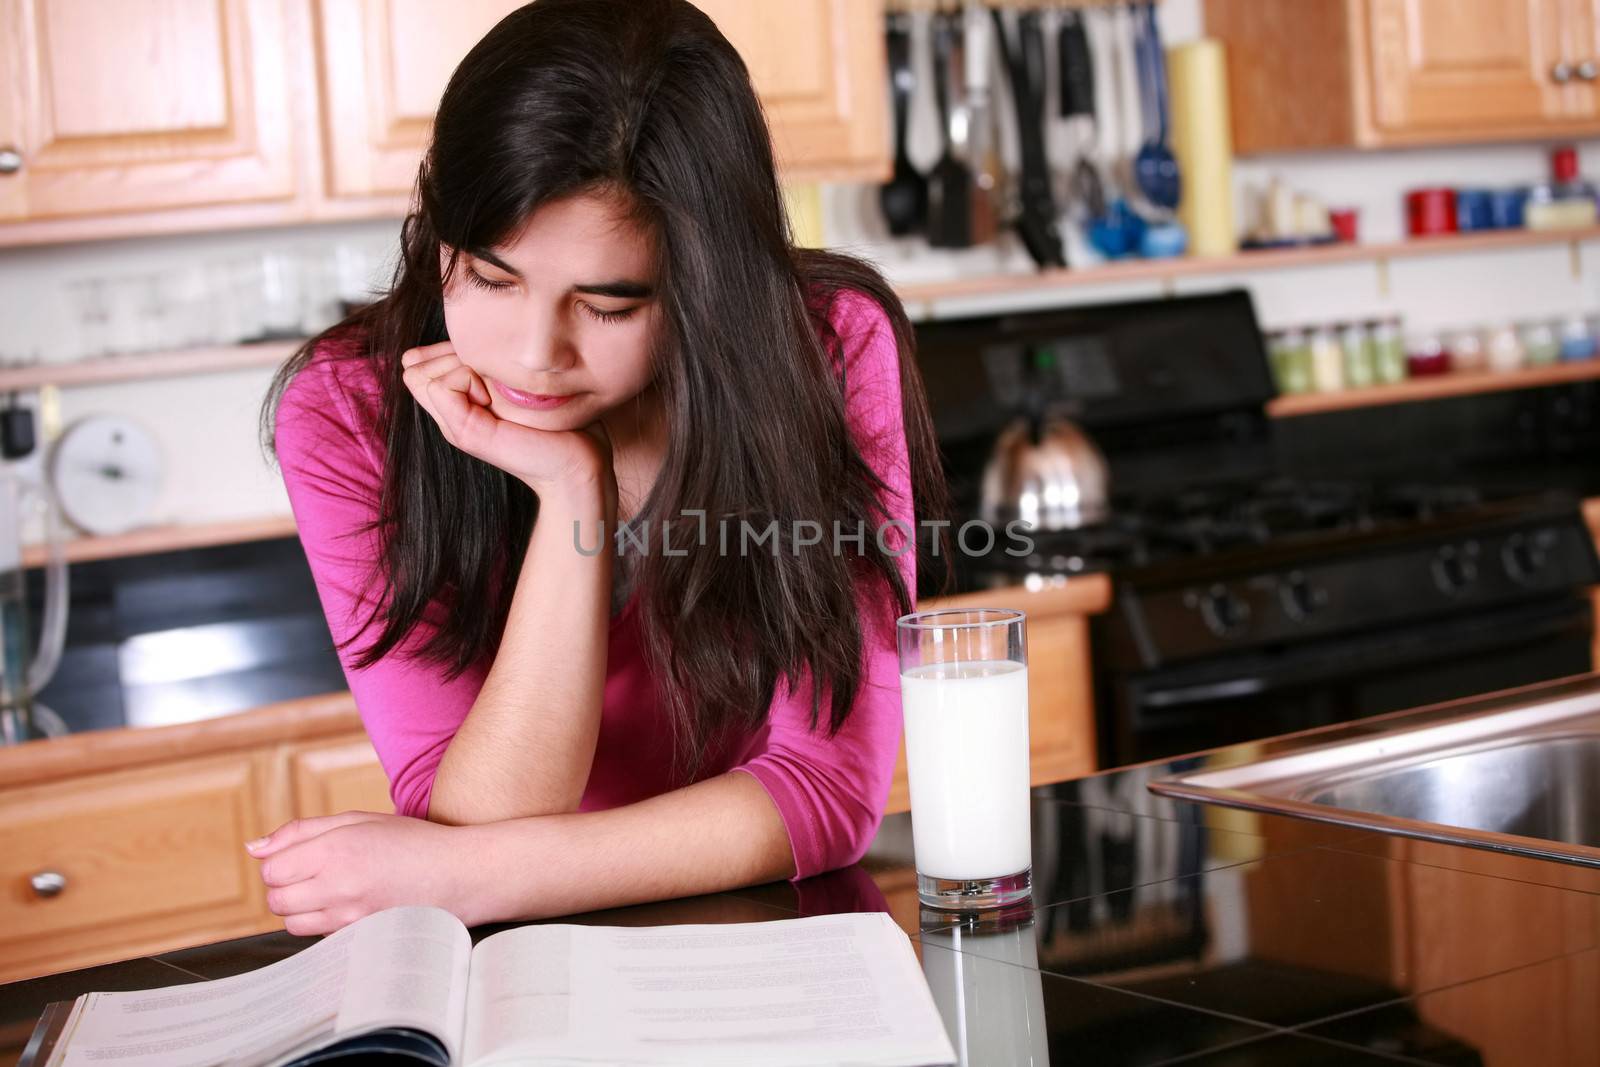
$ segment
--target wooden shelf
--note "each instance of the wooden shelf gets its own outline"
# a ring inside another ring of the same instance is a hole
[[[21,367],[0,369],[0,392],[32,390],[47,385],[62,387],[93,385],[144,379],[220,372],[281,364],[304,342],[300,339],[231,346],[221,346],[99,357],[66,362],[38,364]]]
[[[1363,407],[1396,404],[1501,391],[1508,391],[1600,379],[1600,358],[1584,361],[1511,371],[1456,373],[1414,379],[1401,383],[1318,394],[1298,394],[1279,397],[1268,404],[1269,415],[1282,418]]]
[[[1381,244],[1336,244],[1299,248],[1245,252],[1219,257],[1188,257],[1160,260],[1123,260],[1081,269],[1055,269],[1029,273],[1017,272],[965,279],[898,286],[897,290],[903,301],[910,303],[1002,293],[1064,289],[1144,281],[1168,283],[1187,277],[1308,268],[1354,262],[1378,262],[1399,259],[1433,257],[1600,240],[1600,226],[1558,231],[1507,230],[1441,236]]]

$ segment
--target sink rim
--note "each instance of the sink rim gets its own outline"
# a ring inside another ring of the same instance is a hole
[[[1448,758],[1545,740],[1600,737],[1600,673],[1590,673],[1481,696],[1324,727],[1276,739],[1267,747],[1277,750],[1254,759],[1162,777],[1147,783],[1150,792],[1176,799],[1306,819],[1349,828],[1600,868],[1600,847],[1523,836],[1314,803],[1308,798],[1337,784],[1383,776]],[[1212,754],[1248,751],[1248,746],[1232,746]]]

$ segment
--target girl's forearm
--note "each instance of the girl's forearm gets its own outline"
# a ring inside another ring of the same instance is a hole
[[[431,821],[459,824],[488,822],[576,811],[591,769],[601,717],[610,611],[612,545],[600,532],[610,530],[610,512],[603,487],[544,496],[512,600],[500,649],[470,712],[448,746],[435,775],[428,816]],[[575,523],[585,553],[579,551],[574,539]]]
[[[789,837],[775,804],[754,776],[734,771],[623,807],[518,820],[471,828],[474,862],[483,873],[464,912],[477,923],[544,918],[731,889],[793,877],[794,863]]]

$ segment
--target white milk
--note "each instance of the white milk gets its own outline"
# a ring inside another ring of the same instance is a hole
[[[981,661],[968,663],[923,665],[902,673],[901,680],[916,869],[919,873],[945,879],[977,879],[1011,875],[1030,867],[1030,785],[1027,666],[1011,661]]]

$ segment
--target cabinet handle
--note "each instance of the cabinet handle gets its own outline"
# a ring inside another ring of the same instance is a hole
[[[30,883],[36,896],[43,898],[51,898],[57,896],[65,889],[67,881],[64,875],[56,871],[47,870],[31,875]]]
[[[1574,74],[1573,66],[1565,61],[1558,61],[1553,66],[1551,70],[1551,76],[1554,81],[1559,84],[1564,84],[1570,81]]]
[[[1577,65],[1576,76],[1581,80],[1587,82],[1594,82],[1600,73],[1600,68],[1594,60],[1584,60]]]
[[[23,161],[21,153],[13,146],[0,147],[0,174],[12,174],[21,170]]]

